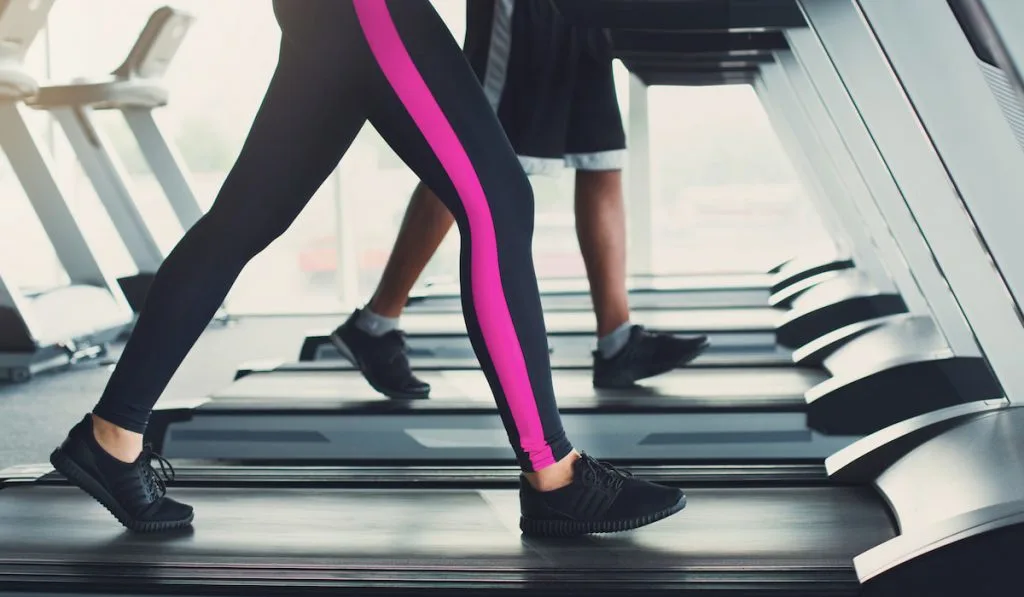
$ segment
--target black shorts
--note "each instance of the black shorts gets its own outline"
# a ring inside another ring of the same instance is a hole
[[[572,26],[563,20],[549,0],[467,0],[465,52],[527,173],[546,174],[567,167],[583,170],[620,170],[624,167],[626,140],[614,82],[612,49],[606,30]]]

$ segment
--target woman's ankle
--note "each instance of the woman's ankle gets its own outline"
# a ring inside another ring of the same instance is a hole
[[[554,491],[573,483],[573,465],[580,457],[579,453],[574,450],[559,461],[537,471],[525,473],[526,479],[534,489],[540,492]]]
[[[142,450],[143,444],[143,435],[120,427],[93,414],[92,419],[92,425],[93,435],[99,446],[110,455],[120,461],[127,463],[135,462]]]

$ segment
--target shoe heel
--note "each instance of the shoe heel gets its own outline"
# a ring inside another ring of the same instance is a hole
[[[57,448],[51,454],[50,459],[51,465],[71,483],[85,492],[105,508],[123,525],[128,528],[132,528],[132,521],[130,516],[119,506],[114,498],[88,473],[63,452],[62,448]]]
[[[331,342],[345,360],[358,367],[361,366],[354,354],[344,341],[336,334],[331,334],[330,339]]]

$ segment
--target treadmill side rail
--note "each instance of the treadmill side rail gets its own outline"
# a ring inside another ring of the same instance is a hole
[[[994,587],[1006,587],[1019,578],[1014,561],[1024,547],[1024,499],[979,508],[954,516],[914,533],[903,534],[855,557],[854,564],[859,579],[866,587],[868,596],[875,590],[887,595],[897,595],[908,586],[919,586],[923,583],[948,589],[962,579],[961,571],[970,570],[972,577],[987,577]],[[969,588],[963,587],[964,592],[954,594],[971,594]]]
[[[922,444],[971,418],[1002,409],[1010,405],[1007,399],[996,399],[971,402],[930,412],[889,426],[863,438],[836,452],[825,460],[825,466],[829,476],[838,482],[857,484],[870,483],[891,465]]]
[[[834,258],[823,259],[803,258],[792,260],[781,267],[774,277],[770,291],[773,296],[786,289],[792,285],[814,276],[828,272],[839,271],[853,268],[855,264],[851,258],[842,257]]]
[[[800,366],[809,366],[820,367],[826,359],[848,343],[875,329],[911,316],[905,313],[901,313],[867,320],[848,325],[824,335],[798,348],[793,351],[793,362]]]
[[[930,424],[945,429],[899,456],[898,451],[890,455],[898,457],[875,478],[875,486],[891,507],[901,535],[855,557],[855,565],[866,595],[1001,594],[1020,580],[1019,555],[1024,547],[1024,473],[1019,457],[1024,449],[1024,406],[1004,406],[994,400],[988,413],[978,404],[976,414],[952,411]]]
[[[869,434],[909,418],[958,404],[1002,398],[1003,390],[984,359],[976,355],[955,354],[931,317],[904,314],[865,321],[860,327],[871,327],[868,331],[859,330],[857,325],[842,328],[860,334],[824,359],[825,368],[835,376],[809,389],[805,395],[808,405],[808,420],[811,427],[825,433],[846,433]]]
[[[824,272],[805,278],[778,291],[771,294],[769,300],[769,305],[776,308],[785,309],[791,308],[794,300],[804,293],[821,283],[837,277],[844,270],[833,270]]]
[[[957,357],[940,353],[935,355],[914,356],[882,363],[875,372],[853,378],[833,377],[806,392],[809,427],[827,434],[869,434],[909,418],[944,408],[974,401],[998,399],[1002,391],[983,359],[970,357]]]

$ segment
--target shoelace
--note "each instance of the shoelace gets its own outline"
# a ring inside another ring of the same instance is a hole
[[[393,369],[393,375],[410,382],[414,376],[408,361],[408,354],[409,350],[406,333],[401,330],[392,330],[380,338],[384,341],[382,345],[386,350],[379,353],[382,359],[389,367],[397,364],[401,366],[401,373],[398,369]]]
[[[146,445],[139,460],[139,466],[141,466],[146,485],[146,489],[155,500],[164,497],[167,491],[166,483],[174,481],[175,471],[170,462],[154,451],[150,445]],[[159,473],[153,465],[155,461],[159,466]]]
[[[393,330],[379,337],[382,341],[382,346],[389,349],[388,355],[392,361],[400,356],[404,356],[408,353],[407,334],[401,330]]]
[[[585,468],[584,475],[584,481],[604,489],[619,489],[626,479],[632,477],[632,473],[620,469],[608,463],[596,460],[584,454],[581,459]]]

